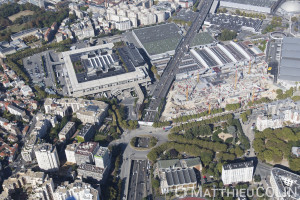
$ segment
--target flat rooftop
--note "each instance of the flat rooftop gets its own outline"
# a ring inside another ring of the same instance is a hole
[[[234,163],[228,164],[224,164],[223,167],[224,170],[229,170],[236,169],[245,168],[254,167],[253,161],[249,161],[247,162]]]
[[[283,194],[291,189],[291,191],[289,195],[292,195],[289,197],[283,199],[286,199],[290,200],[295,199],[300,199],[300,193],[299,195],[300,187],[300,176],[296,174],[290,172],[279,168],[273,168],[271,171],[272,174],[275,180],[275,181],[280,193]]]
[[[64,66],[67,71],[67,76],[66,80],[70,94],[77,97],[108,90],[113,86],[120,85],[124,86],[130,79],[131,82],[136,81],[147,81],[148,74],[140,68],[146,67],[144,65],[139,67],[135,66],[135,61],[139,59],[137,59],[133,62],[132,60],[125,60],[131,58],[127,56],[121,58],[123,61],[119,60],[119,56],[115,52],[113,48],[114,47],[114,43],[109,43],[101,45],[86,48],[63,52],[62,57],[64,61]],[[136,54],[133,53],[127,53],[131,56]],[[134,64],[129,65],[130,61]]]
[[[253,28],[257,33],[261,27],[263,21],[259,19],[248,18],[234,15],[224,14],[209,14],[206,19],[205,22],[209,22],[211,25],[215,25],[213,28],[221,30],[225,29],[232,30],[236,31],[237,32],[241,31],[242,27],[244,27]]]
[[[263,7],[271,8],[277,1],[278,0],[220,0],[224,2],[229,2],[239,4],[250,5],[254,6]]]
[[[182,9],[175,15],[177,16],[173,16],[173,19],[178,20],[182,20],[187,22],[190,21],[190,22],[194,21],[195,17],[196,19],[197,13],[192,11],[193,10],[187,9]]]
[[[143,46],[149,55],[153,55],[160,54],[175,50],[180,41],[182,37],[180,33],[181,31],[179,27],[176,24],[172,23],[167,23],[169,24],[165,24],[154,26],[133,30],[133,34],[136,36],[139,41]]]
[[[277,77],[281,80],[294,81],[300,81],[300,56],[299,58],[300,52],[300,38],[297,38],[285,37],[282,42],[281,57],[279,71],[279,77]]]
[[[193,46],[197,46],[209,44],[216,42],[216,40],[207,32],[201,32],[197,34],[196,34],[192,41],[190,46],[193,47]]]

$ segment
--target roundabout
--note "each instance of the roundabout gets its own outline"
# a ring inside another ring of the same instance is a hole
[[[158,141],[158,140],[155,136],[147,135],[138,135],[140,136],[133,137],[130,142],[131,149],[132,148],[136,150],[141,151],[151,150],[150,149],[154,147],[155,147]]]

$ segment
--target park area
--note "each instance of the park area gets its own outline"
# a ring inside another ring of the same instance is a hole
[[[16,19],[22,16],[24,16],[33,15],[34,13],[34,11],[28,10],[23,10],[25,11],[20,11],[20,12],[15,14],[8,17],[10,21],[14,22]]]

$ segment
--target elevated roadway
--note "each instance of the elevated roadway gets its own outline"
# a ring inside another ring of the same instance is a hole
[[[179,66],[180,60],[184,55],[184,53],[188,51],[190,43],[201,28],[207,15],[209,12],[213,2],[213,0],[201,0],[199,4],[199,10],[198,14],[187,33],[182,39],[176,49],[175,54],[166,67],[161,77],[154,90],[151,101],[148,108],[146,110],[147,112],[145,116],[145,121],[149,121],[153,122],[158,120],[158,116],[162,113],[158,113],[163,109],[165,103],[165,99],[174,80],[175,80],[175,76]]]

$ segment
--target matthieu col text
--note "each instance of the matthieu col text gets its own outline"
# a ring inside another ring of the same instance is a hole
[[[291,189],[293,188],[286,187],[283,192],[279,193],[277,193],[275,189],[271,187],[267,187],[267,188],[260,187],[253,189],[236,189],[216,188],[212,188],[203,190],[201,186],[197,189],[188,190],[184,188],[181,188],[176,191],[175,192],[175,196],[179,198],[182,198],[187,196],[192,197],[215,197],[219,196],[224,197],[255,197],[253,196],[262,197],[271,197],[269,198],[276,197],[297,197],[299,193],[298,194],[297,188]],[[262,191],[263,190],[266,192],[262,193],[258,191]]]

